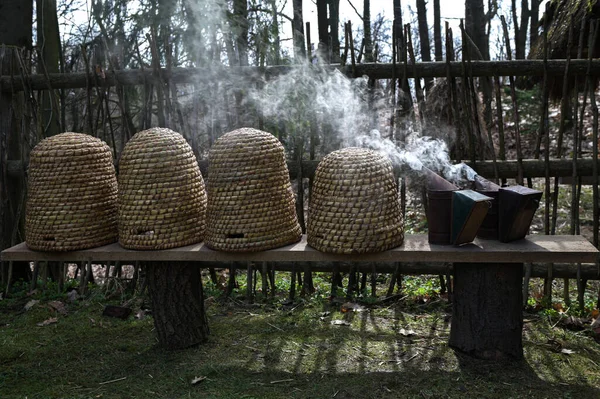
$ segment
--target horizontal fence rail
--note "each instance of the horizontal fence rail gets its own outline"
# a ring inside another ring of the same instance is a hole
[[[93,73],[79,72],[26,75],[0,76],[0,91],[14,92],[27,90],[65,89],[70,88],[101,87],[138,85],[168,81],[177,84],[188,84],[209,83],[218,80],[226,81],[234,77],[249,79],[268,78],[292,72],[295,66],[252,67],[174,68],[168,69],[163,68],[156,71],[152,69],[128,69],[103,72],[103,76]],[[351,65],[325,65],[319,67],[329,69],[337,69],[349,77],[366,76],[375,79],[447,77],[448,76],[459,77],[465,74],[465,64],[459,60],[451,62],[421,62],[413,64],[383,64],[371,63]],[[515,76],[543,76],[545,72],[550,76],[564,76],[568,60],[548,60],[545,68],[543,60],[513,60],[511,61],[467,61],[466,75],[470,77]],[[576,75],[585,76],[587,72],[592,76],[600,76],[600,60],[575,59],[569,61],[568,75]]]
[[[565,159],[551,159],[549,162],[549,172],[551,177],[573,177],[573,161]],[[534,178],[545,177],[545,165],[543,160],[527,159],[522,161],[523,167],[523,176]],[[505,161],[496,161],[496,165],[498,170],[498,178],[516,178],[518,174],[518,162],[515,160],[507,160]],[[495,176],[494,167],[494,161],[480,161],[475,163],[469,162],[464,162],[474,169],[482,176],[492,180]],[[576,160],[576,175],[579,177],[586,177],[593,176],[594,161],[590,158]],[[302,163],[302,174],[304,178],[313,178],[319,162],[319,160],[304,160]],[[8,163],[8,174],[11,176],[17,176],[24,172],[24,164],[20,161],[10,160]],[[291,179],[298,178],[298,163],[290,160],[288,167]],[[204,159],[199,161],[199,166],[203,176],[208,178],[208,160]],[[600,167],[600,160],[596,160],[596,164]],[[396,167],[396,172],[401,172]]]

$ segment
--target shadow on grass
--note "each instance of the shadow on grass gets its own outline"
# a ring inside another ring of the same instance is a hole
[[[334,309],[327,313],[317,306],[285,311],[255,307],[245,308],[215,304],[209,308],[211,332],[209,342],[204,345],[179,351],[168,352],[156,346],[152,319],[120,321],[101,317],[102,306],[91,303],[71,311],[67,317],[59,317],[57,323],[43,327],[36,324],[52,315],[48,308],[41,306],[12,318],[10,325],[0,328],[0,398],[60,398],[173,398],[186,397],[209,398],[450,398],[562,397],[587,398],[600,397],[600,351],[585,337],[572,337],[568,342],[578,352],[570,357],[548,350],[545,345],[548,333],[543,326],[529,326],[535,333],[527,332],[526,361],[505,363],[480,361],[456,353],[447,347],[449,327],[444,309],[423,309],[398,305],[341,314]]]

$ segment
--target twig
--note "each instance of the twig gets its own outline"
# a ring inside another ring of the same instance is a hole
[[[287,382],[291,382],[295,380],[293,379],[285,379],[283,380],[279,380],[271,381],[270,384],[275,384]]]
[[[403,293],[399,293],[399,294],[392,295],[380,300],[376,302],[375,301],[375,305],[379,305],[384,304],[395,301],[401,301],[407,298],[409,296],[407,295],[403,295]]]
[[[267,322],[266,324],[267,324],[272,327],[280,331],[284,331],[283,329],[277,326]]]
[[[99,383],[99,385],[103,385],[108,384],[125,380],[128,377],[122,377],[117,379],[106,381]]]
[[[363,16],[361,15],[357,9],[353,4],[352,1],[348,0],[349,5],[352,7],[358,17],[362,20],[363,20]]]
[[[555,328],[558,324],[563,318],[563,314],[565,313],[561,313],[559,316],[559,317],[558,321],[551,326],[551,329]]]

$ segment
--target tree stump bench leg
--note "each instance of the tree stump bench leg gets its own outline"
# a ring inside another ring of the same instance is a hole
[[[175,262],[171,263],[159,262],[149,262],[147,275],[149,293],[151,298],[154,323],[160,346],[170,350],[181,349],[196,345],[206,341],[209,333],[208,321],[205,312],[200,267],[192,262]]]
[[[522,281],[523,263],[454,263],[454,285],[453,308],[449,344],[452,348],[478,358],[487,359],[519,359],[523,358],[522,335],[523,320],[522,307]]]

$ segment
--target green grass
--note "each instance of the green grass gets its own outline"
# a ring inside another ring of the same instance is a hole
[[[367,307],[364,311],[341,313],[339,302],[330,302],[322,295],[288,305],[281,296],[264,304],[247,305],[238,300],[211,296],[206,301],[211,334],[207,344],[185,350],[169,352],[157,347],[152,318],[120,320],[101,316],[105,304],[111,303],[96,291],[87,299],[67,305],[68,315],[55,314],[44,299],[27,312],[22,307],[32,298],[24,296],[0,301],[0,398],[308,398],[461,398],[466,397],[489,398],[591,398],[600,396],[600,345],[584,332],[573,332],[554,326],[556,320],[542,313],[526,315],[524,332],[525,362],[495,363],[476,360],[456,353],[447,347],[449,331],[449,307],[443,298],[435,297],[435,290],[427,288],[434,300],[424,302],[416,295],[396,303]],[[55,316],[59,322],[42,327],[36,324]],[[131,302],[135,313],[145,299],[139,298]],[[326,278],[316,277],[317,287],[326,286]],[[349,326],[331,324],[339,319],[349,322]],[[206,378],[194,386],[190,382],[197,377]],[[573,350],[571,355],[560,353],[561,348]],[[406,280],[406,286],[419,284]]]

